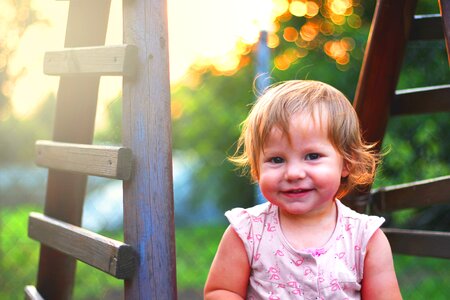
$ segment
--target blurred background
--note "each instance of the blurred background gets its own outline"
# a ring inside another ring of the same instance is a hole
[[[270,83],[290,79],[314,79],[324,81],[343,91],[349,99],[353,99],[376,1],[371,0],[192,0],[168,0],[173,130],[173,153],[178,294],[180,299],[202,299],[202,291],[209,267],[226,224],[223,212],[235,206],[247,207],[256,203],[255,188],[246,177],[239,176],[225,157],[233,152],[239,128],[257,94],[258,89]],[[30,211],[43,212],[47,171],[34,166],[34,142],[38,139],[51,139],[58,78],[43,75],[42,68],[44,51],[63,49],[68,1],[34,0],[1,0],[0,5],[0,299],[23,299],[25,284],[35,284],[40,244],[27,237],[27,218]],[[383,147],[390,150],[378,172],[375,187],[409,182],[450,174],[450,117],[445,113],[391,118]],[[450,299],[450,264],[448,260],[395,255],[395,265],[404,299]],[[122,240],[122,183],[89,176],[82,226],[112,238]],[[403,89],[450,83],[450,77],[444,41],[411,42],[407,48],[397,89]],[[95,144],[121,145],[121,78],[102,77],[96,119]],[[123,282],[79,262],[73,299],[123,299]],[[396,227],[450,231],[450,205],[440,205],[430,208],[405,210],[387,216],[391,225]],[[107,39],[107,44],[122,44],[121,1],[112,0]],[[439,9],[437,0],[418,0],[417,14],[438,14]]]

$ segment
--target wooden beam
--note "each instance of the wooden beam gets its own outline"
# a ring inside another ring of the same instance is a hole
[[[38,213],[31,213],[29,217],[28,232],[29,237],[38,241],[52,248],[71,256],[88,264],[113,276],[120,279],[128,278],[132,276],[138,261],[137,256],[132,247],[121,242],[108,238],[87,230],[46,216]]]
[[[132,163],[132,154],[130,149],[122,147],[110,146],[99,146],[80,144],[74,144],[40,140],[36,142],[36,157],[35,161],[37,165],[53,169],[79,173],[116,179],[127,180],[130,178]]]
[[[173,197],[171,129],[170,96],[168,43],[167,12],[167,0],[147,0],[145,1],[123,1],[124,35],[124,43],[136,45],[138,49],[138,69],[134,80],[123,78],[123,126],[122,130],[123,145],[133,150],[134,163],[131,180],[124,182],[124,241],[138,250],[141,260],[135,276],[125,282],[125,299],[154,299],[171,300],[177,298]]]
[[[391,115],[398,115],[421,114],[427,113],[450,112],[450,85],[442,85],[438,86],[434,86],[430,87],[401,90],[397,90],[391,105]]]
[[[394,96],[397,84],[405,50],[409,37],[411,25],[415,10],[417,0],[378,0],[371,27],[358,83],[353,104],[360,120],[362,132],[366,141],[370,143],[378,143],[380,147],[384,136],[390,113],[391,100]]]
[[[137,48],[131,45],[119,45],[117,46],[83,47],[66,49],[59,51],[46,52],[44,59],[44,73],[48,75],[78,75],[82,74],[97,75],[110,75],[133,76],[135,71],[136,64]]]
[[[28,300],[44,300],[44,299],[39,293],[35,287],[31,285],[29,285],[24,288],[25,293],[25,299]]]
[[[53,128],[52,141],[85,144],[92,144],[94,131],[98,92],[100,76],[65,76],[60,78],[59,83]],[[104,45],[105,41],[110,5],[110,0],[78,0],[69,2],[69,7],[64,48],[100,46]],[[48,173],[47,187],[44,211],[46,215],[74,225],[81,225],[83,205],[86,189],[87,175],[71,173],[50,169]],[[45,299],[72,299],[72,293],[75,274],[76,260],[71,257],[44,245],[41,245],[38,273],[36,287]]]
[[[413,20],[409,38],[411,40],[436,40],[443,39],[444,37],[442,25],[442,20],[440,14],[434,14],[432,15],[415,15]]]
[[[372,207],[375,213],[391,212],[402,209],[423,207],[435,204],[450,203],[450,175],[427,180],[419,181],[410,183],[385,187],[376,189],[371,193],[372,203]]]
[[[390,114],[391,101],[394,96],[403,60],[405,50],[409,37],[411,24],[415,11],[417,0],[378,0],[371,26],[356,90],[353,105],[358,116],[364,140],[369,143],[376,144],[376,150],[380,150]],[[350,207],[358,211],[363,212],[358,199],[369,193],[371,186],[367,186],[364,191],[354,191],[346,197]]]
[[[433,257],[450,259],[450,232],[441,232],[417,230],[398,229],[390,228],[381,228],[386,235],[390,243],[393,252],[407,255]]]

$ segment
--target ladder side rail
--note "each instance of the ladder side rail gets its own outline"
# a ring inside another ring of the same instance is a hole
[[[124,44],[136,45],[138,52],[138,59],[135,79],[123,78],[123,146],[132,149],[134,165],[130,180],[124,183],[124,241],[138,252],[140,259],[134,278],[125,280],[125,299],[176,299],[176,275],[173,198],[170,93],[168,50],[167,0],[148,0],[144,1],[123,1]]]
[[[394,97],[406,46],[409,39],[409,34],[415,10],[417,0],[400,0],[396,1],[384,0],[378,0],[372,22],[354,99],[353,105],[359,118],[364,139],[370,143],[376,143],[377,150],[379,150],[385,133],[390,113],[391,102]],[[369,193],[371,186],[367,186],[365,191],[354,191],[343,199],[348,201],[348,205],[359,212],[365,212],[368,201],[360,201],[362,195]]]
[[[53,141],[92,144],[93,137],[99,80],[99,76],[70,76],[72,77],[61,77],[58,90],[53,135]],[[45,203],[44,214],[74,225],[80,225],[87,181],[87,175],[73,174],[55,170],[49,170]],[[70,1],[65,42],[65,47],[73,47],[94,46],[104,44],[106,35],[107,23],[109,14],[110,0],[100,0],[96,1],[84,0]],[[41,245],[37,283],[37,289],[45,299],[71,299],[74,282],[76,263],[75,259],[49,247]]]
[[[400,0],[396,1],[384,0],[378,0],[375,13],[369,35],[369,39],[367,44],[360,75],[353,104],[359,117],[365,140],[371,143],[381,142],[385,132],[390,112],[390,103],[395,94],[396,87],[398,80],[403,59],[404,52],[409,38],[409,32],[414,15],[417,0]]]

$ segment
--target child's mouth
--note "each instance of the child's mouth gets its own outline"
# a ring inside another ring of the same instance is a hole
[[[292,195],[302,195],[307,193],[313,190],[311,189],[292,189],[294,190],[289,190],[284,192],[285,194]]]

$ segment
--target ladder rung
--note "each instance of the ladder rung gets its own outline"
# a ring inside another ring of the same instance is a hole
[[[126,279],[131,277],[135,269],[137,261],[136,253],[131,246],[76,226],[46,216],[41,214],[32,212],[29,216],[28,233],[29,237],[57,250],[75,258],[101,270],[119,279]]]
[[[73,144],[41,140],[36,142],[36,157],[35,161],[37,165],[48,168],[79,173],[116,179],[127,180],[130,178],[132,162],[132,154],[130,149],[122,147],[110,146],[102,146],[79,144]]]
[[[430,87],[401,90],[396,91],[396,94],[391,106],[391,115],[423,114],[424,113],[450,112],[450,85],[442,85],[438,86],[434,86]]]
[[[36,287],[35,287],[31,285],[27,285],[24,290],[25,292],[26,300],[44,300],[44,299],[37,290]]]
[[[390,228],[382,228],[388,238],[393,252],[403,254],[417,256],[424,256],[450,259],[450,232],[441,232],[417,230],[398,229]]]
[[[444,37],[443,27],[441,15],[437,14],[433,14],[431,15],[415,15],[412,24],[410,31],[410,35],[409,40],[424,40],[443,39]]]
[[[46,52],[44,59],[44,73],[48,75],[76,75],[80,74],[101,75],[115,75],[132,76],[135,71],[137,56],[137,47],[130,45],[121,45],[117,46],[106,46],[90,47],[70,48],[63,50]]]
[[[379,189],[375,189],[371,194],[373,207],[378,212],[388,212],[402,209],[422,207],[435,204],[450,203],[450,175],[427,180],[419,181],[410,183],[385,187]]]

